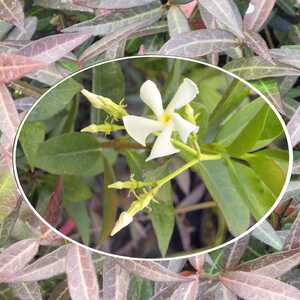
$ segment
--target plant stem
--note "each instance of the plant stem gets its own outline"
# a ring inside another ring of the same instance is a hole
[[[213,208],[217,206],[215,202],[211,201],[212,202],[207,202],[201,203],[194,205],[186,207],[180,207],[175,209],[175,213],[178,214],[183,214],[199,210],[204,209]]]

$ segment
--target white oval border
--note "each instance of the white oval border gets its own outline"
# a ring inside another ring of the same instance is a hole
[[[227,246],[249,234],[264,222],[271,214],[281,201],[286,191],[292,175],[293,161],[293,149],[290,136],[286,125],[280,114],[275,107],[263,93],[262,93],[250,83],[236,75],[220,67],[204,62],[193,59],[175,56],[161,55],[142,55],[138,56],[134,56],[124,57],[100,62],[82,69],[71,74],[60,81],[50,88],[37,100],[26,114],[18,128],[14,141],[13,148],[13,171],[18,190],[21,195],[38,218],[47,226],[64,239],[74,244],[75,244],[95,253],[119,259],[122,259],[138,261],[167,261],[179,259],[184,259],[195,256],[207,254]],[[288,145],[289,157],[289,163],[288,170],[284,186],[283,187],[279,196],[272,207],[261,220],[256,223],[245,232],[229,241],[210,249],[191,254],[173,257],[159,258],[142,258],[122,256],[105,252],[100,250],[95,249],[73,240],[60,232],[46,221],[34,208],[24,192],[19,180],[16,165],[16,153],[20,132],[29,115],[43,98],[50,92],[67,79],[71,78],[82,72],[104,64],[138,58],[138,59],[149,58],[155,58],[178,59],[210,67],[220,71],[240,81],[253,90],[268,103],[280,121],[285,133]]]

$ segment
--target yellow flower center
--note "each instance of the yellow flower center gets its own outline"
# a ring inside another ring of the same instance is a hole
[[[161,116],[160,120],[162,120],[160,121],[166,124],[170,121],[171,121],[171,115],[167,113],[165,113]]]

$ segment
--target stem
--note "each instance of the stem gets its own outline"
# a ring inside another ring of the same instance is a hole
[[[178,214],[183,214],[199,210],[204,209],[213,208],[217,206],[216,203],[211,201],[211,202],[200,203],[198,204],[186,207],[182,207],[175,209],[175,213]]]

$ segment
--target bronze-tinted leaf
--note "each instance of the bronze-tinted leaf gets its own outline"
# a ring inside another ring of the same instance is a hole
[[[109,258],[105,258],[103,266],[103,299],[112,300],[127,300],[127,292],[129,285],[130,281],[130,277],[128,272],[118,264],[115,260]]]
[[[280,277],[289,271],[296,266],[300,264],[300,248],[295,249],[266,255],[242,264],[237,268],[242,271],[251,272],[272,278],[276,278]]]
[[[19,55],[13,54],[0,54],[0,83],[8,83],[12,81],[20,78],[26,74],[30,73],[44,66],[44,64],[42,63],[27,57]]]
[[[65,272],[66,268],[66,256],[69,245],[61,247],[54,251],[40,258],[33,263],[27,266],[21,271],[11,278],[14,282],[18,282],[37,281],[42,280],[56,276]]]
[[[228,29],[229,30],[238,36],[238,37],[243,38],[242,25],[242,19],[239,11],[238,8],[233,0],[199,0],[200,5],[201,5],[205,8],[214,16],[215,16],[218,21],[219,22],[225,25]]]
[[[263,59],[259,57],[252,57],[248,58],[244,58],[236,59],[226,65],[224,68],[229,71],[241,77],[246,80],[253,80],[271,77],[296,76],[300,75],[300,71],[295,68],[282,64],[273,65],[267,62]]]
[[[24,15],[23,8],[19,0],[0,0],[0,20],[3,20],[7,22],[15,25],[21,28],[24,26]]]
[[[68,250],[66,261],[66,271],[68,280],[69,292],[73,300],[99,300],[99,289],[97,277],[91,256],[91,253],[87,250],[75,244],[70,246]]]
[[[293,116],[289,122],[287,126],[290,136],[292,144],[292,146],[296,146],[300,141],[300,106],[296,111]]]
[[[23,282],[19,283],[15,283],[9,285],[12,289],[14,295],[17,299],[22,300],[42,300],[42,295],[41,290],[37,282]]]
[[[220,278],[221,282],[228,288],[240,297],[246,300],[262,299],[267,300],[295,300],[300,299],[300,290],[292,286],[274,279],[264,276],[253,273],[237,271],[233,272],[224,273]]]
[[[289,234],[285,241],[284,248],[285,250],[289,250],[299,248],[300,246],[300,212],[299,212],[293,224],[291,230],[290,228]]]
[[[170,298],[170,300],[175,300],[179,299],[184,300],[196,300],[198,295],[198,288],[199,290],[198,283],[198,279],[194,279],[193,281],[181,283],[177,289],[174,292]]]
[[[201,255],[193,256],[188,259],[190,263],[194,268],[198,272],[199,272],[203,271],[203,267],[205,262],[205,259],[206,255],[204,254]]]
[[[234,35],[226,31],[217,29],[215,30],[200,30],[194,31],[187,33],[179,34],[170,39],[160,50],[160,54],[181,56],[194,58],[204,56],[212,53],[224,51],[231,48],[238,46],[238,41]]]
[[[88,33],[64,33],[66,34],[61,34],[49,36],[32,42],[26,46],[21,49],[18,53],[20,55],[26,56],[41,62],[45,64],[50,64],[58,60],[80,45],[88,39],[91,35]]]
[[[93,9],[89,8],[88,7],[75,4],[74,5],[74,0],[34,0],[34,4],[42,7],[55,9],[66,10],[72,10],[77,11],[88,12],[93,13]]]
[[[110,9],[108,10],[115,9],[127,9],[133,7],[141,6],[146,5],[152,2],[156,2],[159,3],[159,1],[157,0],[125,0],[127,1],[121,0],[113,0],[115,1],[107,0],[74,0],[74,3],[84,6],[92,8],[105,9]]]
[[[190,281],[191,279],[182,276],[174,272],[173,272],[159,264],[159,263],[147,261],[122,260],[118,260],[117,263],[119,264],[128,271],[144,278],[157,282],[171,282]]]
[[[12,245],[3,251],[0,255],[0,279],[4,280],[10,277],[22,269],[23,269],[26,264],[31,261],[33,257],[37,254],[39,247],[39,241],[34,239],[27,239],[18,242]]]
[[[219,284],[218,288],[216,289],[215,296],[214,300],[238,300],[237,296],[230,290],[223,285],[224,284]]]
[[[244,28],[247,32],[252,30],[258,32],[262,28],[264,24],[267,20],[270,15],[275,4],[276,0],[251,0],[247,11],[244,17]]]
[[[270,53],[270,51],[267,44],[263,38],[262,39],[261,35],[253,31],[246,31],[248,32],[244,32],[245,37],[245,41],[249,48],[250,48],[259,56],[271,64],[275,64]]]

